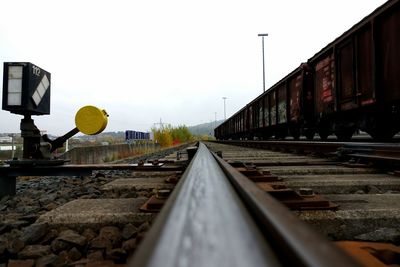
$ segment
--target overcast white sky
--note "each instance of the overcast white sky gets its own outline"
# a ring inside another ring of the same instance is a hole
[[[224,113],[222,97],[227,97],[226,104],[227,118],[262,92],[262,54],[260,33],[269,33],[265,40],[266,82],[267,89],[330,42],[386,1],[382,0],[291,0],[261,1],[209,0],[196,1],[184,0],[116,0],[112,1],[88,0],[49,1],[39,0],[13,0],[0,2],[0,72],[2,77],[4,61],[22,61],[31,62],[51,73],[51,115],[34,117],[37,127],[52,134],[60,135],[74,128],[74,115],[81,106],[89,104],[106,109],[110,116],[107,131],[115,131],[128,129],[146,131],[160,120],[175,125],[193,125],[213,121],[217,111],[217,119],[223,119]],[[18,132],[21,116],[0,110],[0,132]]]

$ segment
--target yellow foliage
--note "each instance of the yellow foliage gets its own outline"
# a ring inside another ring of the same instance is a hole
[[[185,126],[172,127],[171,125],[167,125],[166,127],[161,127],[163,128],[157,129],[153,128],[152,131],[154,135],[154,140],[158,143],[159,143],[161,147],[167,147],[185,142],[191,141],[193,138],[187,127]]]

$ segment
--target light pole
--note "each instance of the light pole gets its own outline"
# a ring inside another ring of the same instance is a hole
[[[226,101],[227,97],[222,97],[222,98],[224,102],[224,120],[226,120]]]
[[[12,138],[12,143],[11,148],[12,146],[12,152],[11,159],[14,159],[15,154],[14,151],[14,139],[15,135],[13,134],[11,134],[8,136]]]
[[[263,92],[265,92],[265,66],[264,51],[264,37],[268,36],[268,34],[266,33],[264,34],[259,34],[257,35],[262,37],[262,47],[263,63]]]

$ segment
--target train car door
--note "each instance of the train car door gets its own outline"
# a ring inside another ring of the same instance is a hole
[[[398,102],[400,99],[400,77],[399,79],[400,71],[400,33],[400,5],[398,2],[395,7],[388,12],[383,14],[377,21],[375,25],[376,27],[376,44],[377,72],[378,86],[377,90],[383,91],[384,96],[383,96],[385,104],[389,103]]]
[[[270,120],[271,126],[278,124],[277,123],[277,108],[276,101],[276,90],[274,90],[269,94],[270,102],[270,116],[271,122]]]
[[[300,119],[300,103],[302,88],[303,81],[303,77],[302,72],[295,74],[288,82],[289,86],[289,99],[290,97],[289,104],[289,121],[291,122],[298,123]]]
[[[357,71],[356,75],[357,79],[357,89],[358,105],[364,106],[372,104],[376,102],[375,89],[374,91],[373,66],[373,55],[372,42],[373,44],[371,29],[371,25],[369,24],[359,31],[356,36],[357,52]]]
[[[321,119],[324,115],[329,115],[336,111],[335,106],[335,76],[334,57],[332,53],[330,53],[316,62],[315,71],[315,90],[316,112]]]
[[[354,71],[355,69],[354,50],[352,38],[351,38],[342,44],[337,47],[337,60],[338,94],[339,101],[338,108],[343,111],[357,108],[357,102],[355,82],[355,75]]]

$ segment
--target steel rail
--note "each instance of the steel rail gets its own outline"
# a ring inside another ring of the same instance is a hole
[[[317,267],[356,266],[360,265],[332,243],[321,235],[312,230],[308,225],[300,220],[285,207],[271,196],[266,193],[247,178],[215,154],[214,152],[213,155],[245,203],[258,223],[262,228],[264,234],[271,242],[276,253],[282,262],[284,266],[310,266]]]
[[[262,234],[239,197],[212,155],[204,144],[200,143],[198,150],[182,177],[149,231],[135,253],[133,259],[129,262],[130,266],[163,266],[167,267],[200,266],[216,266],[220,267],[245,266],[281,266]]]
[[[248,179],[210,151],[201,142],[198,151],[160,213],[130,262],[130,266],[216,266],[220,267],[229,266],[329,266],[361,266],[355,261],[329,241],[313,231],[306,224],[302,222],[285,207],[269,196]]]
[[[396,143],[377,143],[359,144],[349,143],[340,148],[339,151],[340,152],[344,155],[349,154],[356,154],[376,156],[399,158],[400,158],[400,144]]]
[[[264,149],[279,149],[287,151],[306,151],[329,154],[335,154],[339,156],[345,156],[349,154],[373,155],[377,156],[398,157],[400,158],[400,143],[388,143],[366,142],[355,142],[351,141],[349,142],[327,141],[292,141],[288,140],[282,141],[253,141],[245,140],[247,141],[237,140],[218,140],[213,142],[230,145]]]
[[[361,145],[353,144],[347,144],[340,148],[338,150],[336,153],[340,160],[345,160],[354,159],[360,160],[365,163],[365,162],[372,163],[380,168],[387,169],[392,169],[397,168],[400,164],[400,145],[396,143],[373,143],[369,144],[365,144]]]
[[[12,166],[0,166],[0,175],[19,176],[47,176],[66,175],[64,176],[73,175],[81,175],[78,173],[86,173],[83,175],[90,175],[91,171],[98,170],[123,170],[146,171],[182,171],[184,167],[180,166],[144,165],[143,166],[136,164],[83,164],[79,165],[72,165],[50,166],[29,166],[31,165],[14,167]]]
[[[183,171],[184,167],[177,165],[173,166],[163,165],[152,165],[144,164],[146,165],[130,164],[97,164],[75,165],[47,166],[41,165],[25,164],[27,165],[11,166],[8,165],[0,166],[0,199],[5,196],[16,194],[16,177],[21,176],[86,176],[91,175],[93,170],[122,170],[145,171],[156,171],[160,172],[177,171]]]
[[[233,140],[220,140],[216,141],[211,141],[214,142],[224,144],[255,148],[268,149],[274,149],[295,150],[318,151],[324,153],[331,152],[335,152],[339,148],[343,146],[343,142],[334,142],[312,141],[288,141],[290,140],[282,141],[253,141],[245,140],[247,141]]]

